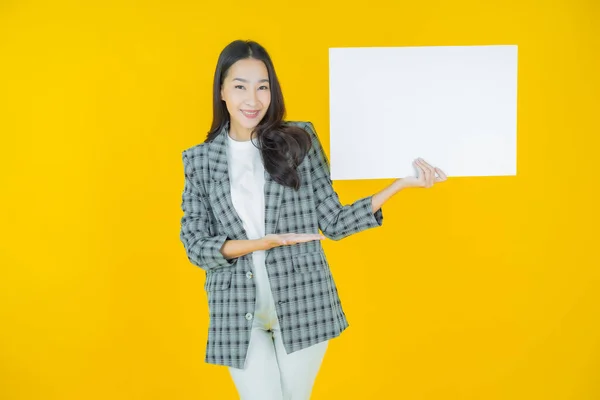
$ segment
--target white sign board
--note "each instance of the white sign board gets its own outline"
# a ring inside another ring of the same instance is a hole
[[[489,46],[380,47],[364,48],[330,48],[330,158],[332,180],[399,178],[415,174],[413,159],[420,157],[445,171],[449,177],[468,176],[497,176],[516,175],[517,45],[495,45]]]

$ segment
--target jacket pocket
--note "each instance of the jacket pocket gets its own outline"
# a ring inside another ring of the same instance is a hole
[[[225,271],[223,272],[214,272],[207,275],[204,288],[208,292],[218,290],[225,290],[229,288],[231,283],[232,276],[232,272]]]
[[[325,271],[328,267],[322,252],[318,251],[316,252],[304,253],[294,256],[292,261],[294,270],[296,272],[301,273],[317,271]]]

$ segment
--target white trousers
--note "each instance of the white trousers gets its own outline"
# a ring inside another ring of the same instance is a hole
[[[276,316],[272,310],[269,314],[255,319],[252,330],[246,362],[244,369],[228,367],[241,400],[309,400],[315,379],[320,367],[329,341],[322,342],[287,355],[282,341],[280,327]]]

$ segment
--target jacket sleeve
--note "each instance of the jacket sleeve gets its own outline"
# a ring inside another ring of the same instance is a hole
[[[184,150],[182,157],[184,167],[185,177],[181,208],[184,214],[181,219],[180,239],[183,244],[190,262],[195,265],[207,271],[218,268],[232,266],[237,262],[237,258],[229,260],[224,257],[220,251],[221,247],[228,238],[226,235],[211,236],[210,231],[210,221],[207,206],[208,203],[206,198],[194,183],[195,169],[191,166]]]
[[[360,199],[349,205],[342,205],[337,194],[333,188],[330,173],[329,162],[312,123],[308,121],[304,128],[310,135],[312,139],[312,147],[308,154],[310,165],[310,171],[316,204],[319,226],[324,235],[333,240],[339,240],[352,234],[371,228],[381,226],[383,221],[383,214],[381,208],[374,213],[372,211],[372,196]]]

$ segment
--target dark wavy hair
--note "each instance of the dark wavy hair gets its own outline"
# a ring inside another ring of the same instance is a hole
[[[219,56],[214,76],[213,91],[213,122],[204,142],[211,142],[231,119],[225,102],[220,94],[223,81],[230,67],[239,60],[251,58],[264,62],[268,73],[271,95],[271,102],[265,115],[253,131],[256,137],[265,169],[275,181],[282,185],[298,190],[301,183],[296,168],[302,161],[311,147],[311,137],[304,129],[285,124],[284,119],[286,112],[282,92],[271,58],[264,47],[253,41],[236,40],[232,42],[223,49]]]

